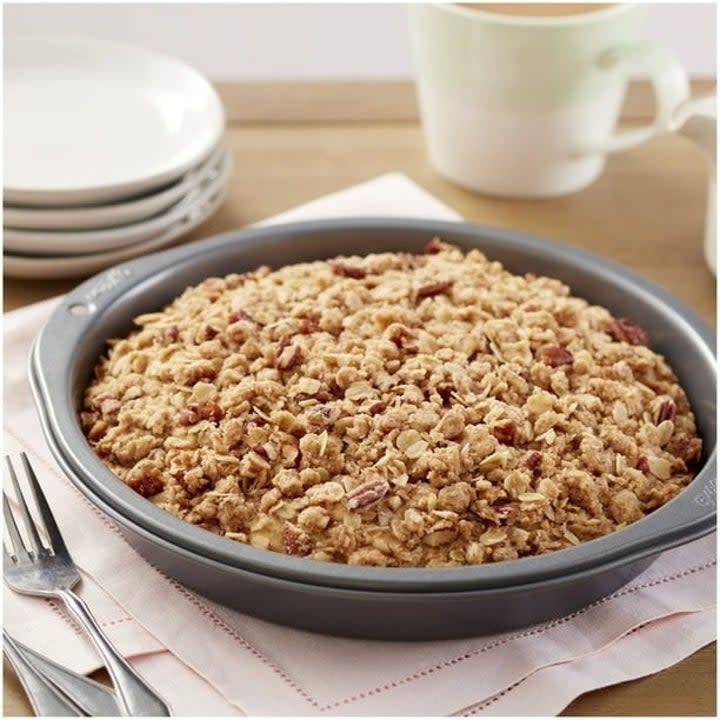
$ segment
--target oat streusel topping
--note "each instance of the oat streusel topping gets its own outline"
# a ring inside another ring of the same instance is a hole
[[[260,548],[327,561],[379,566],[439,567],[506,560],[557,550],[607,534],[637,520],[669,501],[689,482],[702,449],[687,398],[664,359],[647,347],[648,335],[637,325],[570,295],[568,287],[554,278],[513,275],[475,250],[467,253],[434,239],[423,255],[391,253],[339,258],[204,280],[162,311],[137,317],[138,328],[127,339],[113,340],[85,394],[82,420],[88,439],[106,465],[136,491],[170,513],[213,532]]]

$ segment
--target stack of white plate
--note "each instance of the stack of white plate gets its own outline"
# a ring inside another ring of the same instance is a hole
[[[206,219],[221,204],[231,169],[231,156],[223,141],[224,113],[220,98],[205,78],[182,62],[150,51],[97,40],[24,38],[6,41],[4,57],[4,272],[13,277],[79,277],[168,245]]]

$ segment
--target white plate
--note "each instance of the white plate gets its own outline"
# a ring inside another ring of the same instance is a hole
[[[213,189],[202,195],[195,206],[189,210],[185,217],[156,237],[148,241],[114,251],[71,257],[66,256],[58,257],[27,256],[8,254],[4,254],[4,276],[16,278],[53,279],[86,277],[102,270],[140,255],[147,254],[162,249],[193,229],[214,213],[223,201],[227,187],[224,182],[218,190]]]
[[[221,160],[202,182],[193,187],[181,200],[167,211],[148,220],[105,230],[60,232],[4,229],[4,248],[14,254],[37,255],[56,258],[77,255],[84,255],[106,252],[136,244],[154,237],[175,224],[187,214],[188,210],[194,206],[200,196],[216,190],[227,181],[230,163],[230,153],[226,150]]]
[[[221,147],[215,149],[209,157],[175,183],[154,193],[148,194],[126,202],[119,202],[111,204],[72,208],[52,208],[18,207],[5,204],[3,211],[3,221],[6,229],[34,230],[49,230],[53,231],[103,229],[125,225],[148,219],[166,210],[179,201],[194,187],[216,172],[216,168],[225,149]]]
[[[216,92],[202,75],[178,60],[151,51],[95,39],[30,37],[8,40],[4,48],[4,201],[22,205],[62,206],[107,202],[128,197],[170,183],[201,161],[219,141],[224,127],[224,111]]]

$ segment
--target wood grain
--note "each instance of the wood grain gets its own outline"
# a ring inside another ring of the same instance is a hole
[[[386,85],[349,92],[347,86],[323,85],[309,93],[306,86],[280,85],[222,87],[231,120],[226,137],[234,155],[235,168],[228,195],[219,211],[186,238],[185,242],[251,223],[315,198],[389,172],[402,172],[469,220],[547,236],[619,261],[664,286],[712,324],[716,321],[715,280],[703,261],[702,246],[707,169],[703,156],[692,143],[678,136],[664,136],[626,153],[610,157],[603,175],[590,187],[578,193],[549,200],[511,200],[494,198],[463,190],[436,174],[427,163],[420,129],[409,103],[407,85]],[[565,715],[676,715],[715,716],[715,647],[714,643],[670,669],[650,677],[587,694],[570,705]],[[6,311],[71,289],[77,281],[34,281],[6,279],[3,292]],[[4,714],[27,715],[30,709],[13,674],[5,672]],[[628,122],[639,121],[652,110],[640,95],[630,95]],[[411,211],[399,205],[398,215]]]
[[[561,715],[567,716],[694,716],[717,717],[716,694],[717,660],[716,644],[712,643],[692,655],[681,663],[643,679],[619,684],[611,687],[587,693],[570,704]]]
[[[414,83],[406,79],[378,82],[361,81],[353,82],[341,81],[335,82],[215,83],[224,103],[229,125],[254,124],[347,123],[352,124],[374,122],[417,122],[418,109]],[[622,114],[624,120],[644,120],[650,118],[654,110],[654,92],[649,81],[638,79],[630,83]],[[715,78],[694,78],[691,83],[693,96],[709,93],[715,86]]]

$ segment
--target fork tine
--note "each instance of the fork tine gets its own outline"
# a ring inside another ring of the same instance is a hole
[[[20,559],[27,559],[28,555],[21,537],[11,509],[5,492],[3,490],[3,507],[5,522],[14,555]],[[6,555],[8,555],[8,551],[4,548]]]
[[[67,549],[63,537],[50,508],[34,471],[25,452],[21,452],[20,456],[38,509],[41,515],[50,543],[50,547],[54,553],[67,552]]]
[[[14,564],[15,560],[13,556],[8,551],[5,542],[3,542],[3,557],[4,567]]]
[[[6,462],[9,469],[11,479],[24,524],[26,528],[30,545],[33,553],[37,556],[43,555],[44,547],[39,536],[36,526],[28,507],[27,503],[19,485],[17,477],[9,456],[6,456]]]

